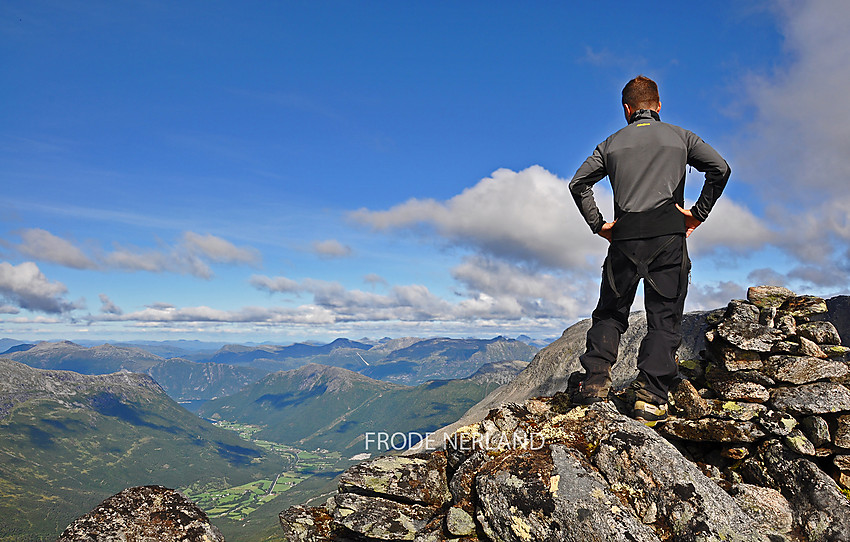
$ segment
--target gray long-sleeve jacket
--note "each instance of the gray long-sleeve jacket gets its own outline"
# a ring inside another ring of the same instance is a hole
[[[684,217],[674,205],[684,206],[684,189],[687,164],[706,174],[705,181],[699,198],[691,209],[693,216],[701,221],[705,220],[725,187],[731,172],[727,163],[715,150],[695,134],[680,127],[662,122],[655,111],[639,110],[631,118],[629,124],[598,145],[592,155],[581,165],[568,186],[580,211],[593,232],[598,233],[605,222],[594,200],[592,186],[607,175],[611,183],[614,197],[616,223],[613,229],[613,240],[646,238],[685,232]]]

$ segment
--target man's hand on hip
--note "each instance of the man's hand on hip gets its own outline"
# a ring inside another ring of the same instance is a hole
[[[676,204],[677,209],[685,216],[686,233],[686,237],[689,237],[694,230],[700,225],[702,224],[702,221],[694,217],[690,210],[685,209],[680,206]]]
[[[604,223],[601,229],[597,234],[605,239],[610,243],[612,240],[612,232],[613,228],[616,221]]]

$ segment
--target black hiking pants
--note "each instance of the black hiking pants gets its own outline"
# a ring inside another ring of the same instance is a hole
[[[683,234],[611,242],[603,271],[599,302],[592,315],[592,324],[587,334],[586,353],[579,358],[587,376],[582,383],[583,392],[588,394],[607,395],[611,382],[610,370],[617,358],[620,338],[629,326],[628,319],[638,284],[643,277],[647,332],[641,343],[637,360],[638,376],[637,399],[657,404],[666,404],[668,389],[678,375],[676,352],[681,342],[681,326],[690,265]]]

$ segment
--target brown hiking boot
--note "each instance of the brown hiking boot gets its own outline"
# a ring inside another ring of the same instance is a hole
[[[658,423],[666,421],[668,416],[667,404],[657,405],[641,400],[639,400],[634,403],[633,415],[636,420],[641,422],[649,427],[653,427]]]

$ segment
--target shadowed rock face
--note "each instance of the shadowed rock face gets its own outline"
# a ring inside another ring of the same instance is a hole
[[[64,530],[56,542],[90,542],[95,540],[99,542],[151,541],[164,542],[224,542],[224,538],[216,527],[212,526],[203,511],[177,491],[160,486],[142,486],[127,489],[107,499],[89,513],[76,520]]]
[[[850,541],[850,414],[847,348],[816,341],[835,341],[838,335],[830,325],[808,323],[829,321],[824,300],[783,290],[754,291],[747,300],[733,301],[725,311],[716,311],[704,317],[705,354],[683,361],[682,370],[687,378],[670,394],[671,419],[651,429],[630,418],[626,393],[590,407],[571,407],[562,394],[496,405],[482,419],[458,428],[444,443],[444,450],[401,457],[383,457],[359,465],[344,475],[338,493],[320,508],[293,507],[279,516],[289,540],[538,541],[730,541],[747,542]],[[794,354],[804,340],[813,343]]]

